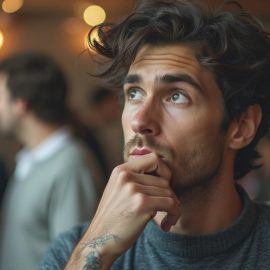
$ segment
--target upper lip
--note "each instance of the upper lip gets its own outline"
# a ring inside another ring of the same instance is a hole
[[[152,153],[152,151],[148,149],[144,148],[138,149],[140,148],[138,148],[134,149],[131,153],[131,155],[145,155],[151,153]]]

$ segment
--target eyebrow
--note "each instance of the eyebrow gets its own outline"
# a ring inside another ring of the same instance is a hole
[[[125,84],[140,83],[142,80],[141,76],[140,76],[136,74],[131,74],[129,75],[128,75],[124,78],[123,82],[123,86]]]
[[[197,89],[197,90],[202,91],[201,87],[193,78],[186,74],[166,74],[162,76],[155,79],[158,81],[160,81],[166,83],[184,82],[185,82],[191,85]]]
[[[170,83],[181,82],[185,82],[191,85],[197,89],[197,90],[202,91],[201,87],[193,78],[186,74],[166,74],[160,77],[156,77],[155,80],[157,82]],[[140,75],[134,74],[130,74],[125,77],[123,81],[123,85],[126,84],[139,83],[142,81],[142,77]]]

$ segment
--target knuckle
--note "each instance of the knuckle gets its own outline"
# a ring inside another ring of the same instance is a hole
[[[130,182],[126,184],[126,189],[128,194],[131,195],[136,193],[137,189],[135,184],[131,182]]]
[[[116,175],[120,174],[123,170],[123,166],[121,165],[116,166],[113,170],[112,173],[112,174]]]
[[[175,206],[176,204],[174,199],[172,198],[168,198],[167,201],[168,205],[170,208]]]
[[[135,201],[136,199],[136,206],[137,210],[142,208],[142,207],[146,205],[147,201],[147,199],[146,195],[145,195],[141,193],[137,193],[136,196]]]
[[[166,191],[167,196],[172,197],[173,195],[172,191],[169,189],[165,189]]]
[[[130,177],[130,172],[122,170],[118,173],[117,181],[119,185],[124,185],[129,181]]]
[[[164,180],[163,181],[163,187],[166,188],[170,188],[170,185],[168,181]]]

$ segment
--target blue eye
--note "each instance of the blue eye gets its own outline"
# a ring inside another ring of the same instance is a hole
[[[180,104],[187,103],[189,102],[189,98],[187,96],[180,92],[174,92],[170,97],[170,101],[174,102],[172,103]]]
[[[140,90],[141,89],[133,88],[129,90],[128,89],[127,96],[128,100],[141,100],[143,95],[142,94]]]

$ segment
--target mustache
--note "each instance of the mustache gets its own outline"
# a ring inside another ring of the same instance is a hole
[[[166,162],[171,162],[174,158],[173,152],[166,146],[160,144],[155,141],[154,138],[149,136],[135,135],[132,139],[125,144],[123,153],[124,157],[124,160],[127,161],[130,153],[132,149],[137,147],[140,148],[145,147],[149,148],[158,155],[162,157],[162,159]]]

